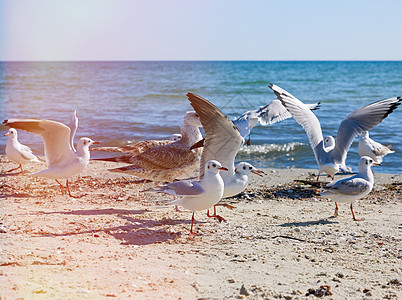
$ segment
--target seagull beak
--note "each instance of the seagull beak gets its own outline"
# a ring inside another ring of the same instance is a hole
[[[92,145],[93,144],[100,144],[100,142],[98,141],[93,141]]]
[[[221,170],[227,171],[229,170],[225,167],[222,167],[218,169]]]
[[[4,134],[4,136],[8,136],[10,134],[8,132]]]
[[[251,172],[257,175],[262,177],[263,175],[262,174],[266,175],[266,173],[261,170],[256,169],[254,170],[255,169],[251,170]]]
[[[373,163],[374,166],[381,166],[381,163]]]

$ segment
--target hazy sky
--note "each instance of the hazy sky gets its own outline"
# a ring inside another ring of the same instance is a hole
[[[0,60],[402,60],[402,24],[401,20],[402,0],[340,0],[334,1],[312,0],[248,0],[81,0],[0,0]]]

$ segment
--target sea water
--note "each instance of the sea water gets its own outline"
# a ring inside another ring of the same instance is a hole
[[[320,120],[323,134],[336,136],[338,127],[343,118],[357,108],[379,100],[402,95],[402,62],[336,61],[332,62],[308,61],[198,61],[150,62],[0,62],[0,119],[23,118],[49,119],[68,123],[74,110],[78,112],[79,124],[76,139],[86,136],[99,141],[104,145],[122,145],[148,139],[164,139],[175,133],[179,133],[185,112],[192,109],[186,97],[186,92],[193,92],[212,102],[231,119],[249,110],[254,110],[276,98],[273,92],[267,87],[268,83],[273,83],[283,88],[305,103],[321,102],[321,108],[314,112]],[[318,168],[304,130],[295,120],[289,119],[271,126],[257,126],[252,130],[250,147],[243,147],[235,160],[252,162],[256,167],[299,168]],[[402,158],[402,110],[401,106],[370,132],[370,137],[385,145],[391,144],[396,152],[385,157],[382,167],[376,167],[376,172],[389,173],[400,173]],[[43,145],[40,137],[20,131],[19,136],[22,143],[28,145],[38,154],[43,154]],[[358,159],[356,138],[348,154],[347,165],[357,170]],[[0,139],[0,153],[4,154],[7,136]],[[92,152],[92,156],[100,157],[102,153]],[[1,126],[2,133],[6,132],[8,128]]]

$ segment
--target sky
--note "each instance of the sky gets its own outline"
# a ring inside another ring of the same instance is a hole
[[[19,0],[0,0],[0,61],[60,61],[83,60],[188,60],[402,60],[402,0],[340,0],[334,1],[312,0],[224,0]]]

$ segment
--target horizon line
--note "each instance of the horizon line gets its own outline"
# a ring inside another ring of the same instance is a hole
[[[323,59],[315,60],[293,60],[289,59],[277,60],[261,60],[257,59],[245,60],[221,60],[215,59],[207,60],[194,60],[188,59],[179,60],[181,59],[173,60],[162,60],[164,59],[158,60],[126,60],[122,59],[98,60],[97,59],[91,60],[82,59],[72,60],[66,60],[60,59],[62,60],[0,60],[1,63],[16,62],[77,62],[402,62],[402,60],[391,60],[385,59],[375,60],[377,59],[369,60],[363,59],[359,60],[345,59],[335,59],[321,60]]]

